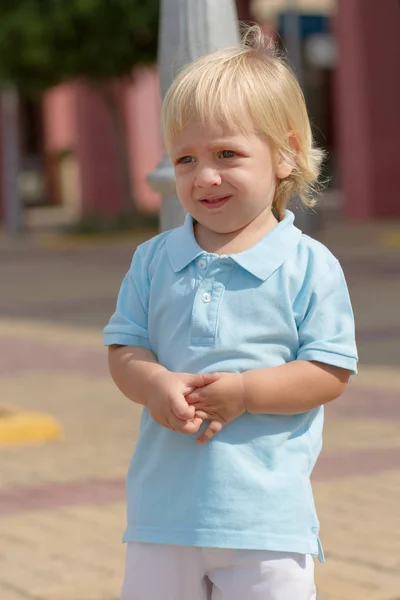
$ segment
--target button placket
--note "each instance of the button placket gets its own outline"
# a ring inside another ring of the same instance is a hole
[[[210,264],[207,263],[207,271],[204,279],[200,279],[196,295],[194,299],[191,328],[191,343],[195,345],[212,345],[215,341],[217,334],[219,309],[224,293],[226,284],[235,267],[234,264],[223,262],[218,259]]]

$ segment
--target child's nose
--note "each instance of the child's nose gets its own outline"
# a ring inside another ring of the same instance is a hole
[[[215,185],[221,185],[221,177],[219,173],[215,168],[209,167],[202,167],[204,168],[199,168],[196,174],[195,183],[195,187],[209,187]]]

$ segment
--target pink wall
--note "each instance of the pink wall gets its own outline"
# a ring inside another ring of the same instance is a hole
[[[146,181],[147,174],[151,173],[162,157],[162,147],[160,131],[160,119],[161,103],[159,87],[159,81],[156,68],[140,68],[135,70],[132,84],[126,89],[125,106],[127,132],[130,154],[130,161],[133,191],[136,202],[139,207],[149,212],[158,212],[160,205],[160,197],[150,187]]]
[[[71,83],[58,86],[45,94],[43,101],[43,117],[45,144],[47,152],[57,151],[74,148],[77,142],[76,111],[76,92],[77,88],[76,84]]]
[[[115,152],[115,141],[109,115],[99,95],[84,82],[61,85],[45,94],[43,109],[45,149],[47,159],[47,177],[53,201],[60,201],[58,173],[57,153],[64,150],[75,150],[79,164],[80,182],[83,213],[116,214],[123,210],[126,196],[121,180],[120,165]],[[158,212],[160,205],[160,197],[151,190],[146,181],[147,175],[155,168],[162,155],[162,146],[160,136],[160,111],[161,105],[157,72],[155,68],[141,68],[136,71],[131,84],[114,85],[113,89],[119,101],[127,135],[128,160],[130,164],[132,192],[137,205],[144,210],[150,212]]]
[[[3,187],[2,174],[3,168],[2,159],[3,161],[2,154],[3,154],[2,149],[2,142],[1,144],[2,137],[2,133],[1,126],[2,128],[1,118],[0,121],[0,224],[1,224],[3,217],[4,213],[3,198]]]
[[[58,153],[62,151],[75,149],[77,144],[76,101],[76,86],[73,82],[53,88],[44,95],[42,106],[44,164],[48,198],[54,204],[58,204],[62,202],[62,195],[60,177]]]
[[[341,171],[341,183],[344,191],[346,215],[351,218],[360,219],[389,216],[400,216],[399,190],[400,186],[400,121],[398,114],[400,103],[400,14],[397,0],[386,0],[377,4],[376,0],[338,0],[338,12],[335,28],[339,51],[339,61],[336,81],[337,85],[338,147]]]
[[[81,180],[82,208],[83,213],[97,213],[105,215],[118,214],[124,207],[124,191],[121,183],[118,160],[115,152],[112,126],[105,106],[98,94],[83,82],[77,86],[77,117],[78,139],[77,153],[80,167]]]

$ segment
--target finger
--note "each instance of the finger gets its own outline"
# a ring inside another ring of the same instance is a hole
[[[189,406],[184,396],[183,395],[173,398],[171,402],[171,409],[174,415],[179,419],[185,420],[185,421],[193,419],[195,414],[195,410],[193,406]]]
[[[184,425],[183,432],[183,433],[192,434],[197,433],[203,423],[203,419],[200,418],[195,416],[192,420],[193,421],[189,421]]]
[[[211,418],[211,416],[206,412],[202,410],[196,410],[195,416],[200,418],[203,420],[210,420]]]
[[[222,428],[222,424],[218,421],[212,421],[207,428],[196,440],[198,444],[203,444],[211,440],[216,434],[220,432]]]
[[[217,381],[220,377],[219,373],[201,373],[192,375],[190,379],[187,383],[191,386],[196,387],[202,387],[208,385]]]
[[[189,421],[185,421],[185,422],[175,418],[172,414],[169,419],[169,421],[173,426],[174,430],[184,434],[193,434],[198,432],[203,422],[202,418],[196,417]]]
[[[187,396],[184,397],[189,405],[194,405],[192,404],[198,403],[202,401],[202,397],[201,393],[197,392],[197,390],[194,391]]]

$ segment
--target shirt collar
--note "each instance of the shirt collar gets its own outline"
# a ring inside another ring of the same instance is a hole
[[[294,214],[286,209],[284,218],[276,227],[254,245],[243,252],[229,255],[236,263],[259,279],[264,281],[275,271],[280,267],[299,242],[302,232],[294,224]],[[179,272],[205,252],[197,243],[193,231],[193,220],[190,214],[187,214],[183,225],[173,230],[167,239],[167,252],[174,272]]]

